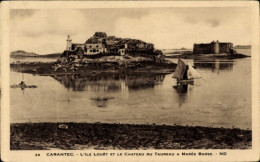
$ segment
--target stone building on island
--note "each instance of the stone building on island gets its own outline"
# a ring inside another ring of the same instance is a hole
[[[96,32],[93,36],[88,39],[85,43],[72,43],[72,40],[69,35],[67,38],[67,43],[66,50],[64,51],[69,51],[75,53],[72,51],[77,51],[78,47],[80,50],[84,52],[84,55],[108,54],[124,55],[129,54],[155,54],[154,44],[144,42],[140,40],[127,38],[118,38],[114,36],[107,36],[107,34],[103,32]]]
[[[76,48],[80,48],[84,50],[84,54],[87,55],[93,55],[101,53],[103,53],[107,52],[106,48],[104,43],[88,43],[82,44],[76,43],[72,43],[72,40],[68,34],[67,40],[67,44],[66,49],[68,51],[74,51],[78,49]]]
[[[233,48],[233,43],[225,42],[220,42],[217,40],[216,42],[212,41],[211,43],[206,44],[200,43],[202,44],[194,44],[193,49],[193,53],[196,54],[235,54],[236,52]]]
[[[106,53],[107,51],[107,50],[104,43],[98,43],[94,44],[95,43],[91,44],[85,44],[85,54],[90,55],[92,55],[100,53]]]

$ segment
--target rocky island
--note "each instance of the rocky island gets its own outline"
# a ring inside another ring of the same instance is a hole
[[[96,32],[93,36],[89,38],[86,42],[82,44],[78,43],[73,43],[69,35],[67,39],[67,44],[66,48],[56,62],[48,63],[12,63],[11,68],[20,71],[37,74],[42,74],[85,73],[117,72],[124,72],[122,73],[135,72],[168,73],[173,72],[177,65],[166,59],[165,58],[162,51],[155,49],[153,44],[144,42],[140,40],[127,38],[118,38],[114,36],[107,36],[107,34],[103,32]]]

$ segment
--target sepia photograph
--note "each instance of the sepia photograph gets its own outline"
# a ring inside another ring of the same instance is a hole
[[[9,146],[10,151],[27,151],[68,150],[117,151],[128,150],[136,152],[124,152],[124,156],[142,156],[141,151],[153,150],[153,156],[177,156],[175,150],[187,150],[179,153],[183,156],[217,156],[216,152],[203,151],[199,150],[230,150],[247,151],[253,149],[253,86],[253,74],[252,67],[254,63],[252,48],[259,50],[259,46],[254,47],[253,14],[254,9],[252,5],[222,6],[181,6],[168,5],[162,2],[163,5],[145,5],[141,7],[133,2],[128,6],[123,3],[117,6],[103,4],[99,7],[100,1],[95,6],[91,4],[80,7],[25,7],[9,7],[8,32],[4,34],[8,36],[8,52],[3,56],[8,57],[9,95]],[[51,152],[44,156],[64,156],[63,153]],[[193,153],[193,149],[201,152]],[[73,156],[81,156],[74,152]],[[108,154],[104,152],[101,156]]]

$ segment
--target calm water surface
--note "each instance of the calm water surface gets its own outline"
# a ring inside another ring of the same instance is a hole
[[[251,128],[251,58],[231,60],[214,60],[210,61],[198,60],[184,60],[194,65],[203,78],[195,80],[194,85],[184,86],[176,86],[176,81],[172,78],[172,74],[164,75],[155,75],[151,74],[145,75],[107,75],[86,77],[81,75],[70,75],[44,76],[24,74],[25,81],[27,85],[37,85],[38,87],[34,89],[29,89],[22,90],[18,88],[11,88],[11,122],[98,122],[113,123],[156,124],[169,124],[192,125],[220,127],[236,127],[244,129]],[[11,72],[11,84],[17,84],[21,81],[22,73]],[[171,61],[177,62],[176,58]]]

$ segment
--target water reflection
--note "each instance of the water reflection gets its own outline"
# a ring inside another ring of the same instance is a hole
[[[159,75],[153,75],[143,76],[133,75],[127,76],[127,77],[126,81],[125,79],[126,85],[127,86],[129,90],[139,90],[148,88],[152,88],[156,85],[163,82],[165,78],[165,75],[161,75],[163,74]]]
[[[133,90],[138,90],[150,88],[154,88],[156,84],[162,83],[165,78],[165,74],[130,74],[132,75],[124,74],[98,74],[94,75],[76,74],[70,74],[66,75],[53,75],[52,77],[66,87],[66,88],[71,89],[74,91],[95,91],[93,92],[101,91],[108,92],[112,91]]]
[[[234,61],[226,60],[202,60],[194,59],[193,62],[194,60],[194,65],[195,67],[204,68],[211,69],[214,73],[215,71],[218,72],[220,70],[231,70],[233,69]]]
[[[108,101],[112,99],[114,99],[114,97],[106,97],[100,98],[102,97],[98,97],[94,98],[91,98],[91,99],[94,103],[96,106],[100,108],[107,107]]]
[[[181,94],[186,94],[188,91],[188,85],[189,84],[185,85],[180,84],[172,87],[176,90],[177,93],[183,95]]]
[[[178,85],[173,86],[173,87],[176,91],[178,95],[178,100],[177,100],[179,103],[179,107],[181,107],[183,103],[185,103],[187,97],[188,89],[189,84],[185,85],[180,84]]]
[[[10,119],[12,123],[21,122],[91,122],[114,123],[147,124],[166,124],[171,125],[175,123],[183,125],[190,125],[199,126],[230,127],[235,126],[241,128],[251,128],[252,123],[251,96],[252,92],[251,79],[251,58],[244,59],[236,59],[234,63],[228,62],[232,66],[232,70],[219,70],[219,74],[215,71],[211,71],[211,66],[203,68],[198,67],[196,70],[201,74],[203,78],[194,81],[194,85],[182,86],[176,86],[176,80],[172,78],[172,74],[166,75],[141,74],[135,75],[111,74],[106,74],[89,76],[83,75],[69,75],[45,76],[25,74],[25,82],[29,85],[36,85],[38,88],[25,88],[25,94],[18,88],[10,88]],[[10,85],[17,84],[21,81],[21,73],[11,71],[10,76]],[[177,59],[172,61],[178,62]]]

